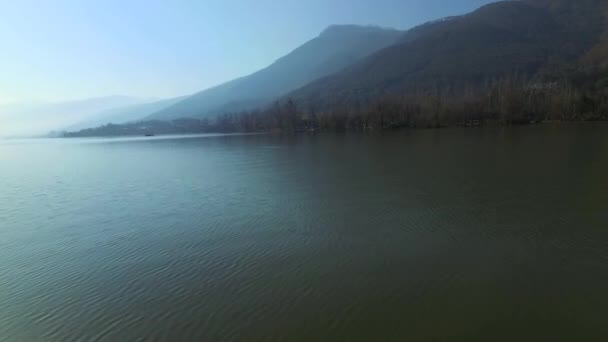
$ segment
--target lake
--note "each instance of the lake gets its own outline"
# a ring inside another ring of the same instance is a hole
[[[322,134],[311,136],[242,135],[103,139],[8,140],[0,142],[0,340],[5,341],[571,341],[604,341],[608,333],[608,124],[548,125],[524,127],[404,131],[381,134]]]

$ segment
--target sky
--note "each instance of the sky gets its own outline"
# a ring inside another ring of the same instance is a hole
[[[0,106],[13,102],[26,103],[38,101],[63,101],[115,95],[124,95],[145,98],[165,98],[189,94],[255,71],[270,64],[303,43],[315,37],[328,26],[334,24],[348,24],[375,25],[405,29],[427,21],[447,16],[466,13],[492,0],[17,0],[0,0]]]

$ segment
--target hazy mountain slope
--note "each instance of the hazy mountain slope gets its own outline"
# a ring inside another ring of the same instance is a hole
[[[84,120],[88,120],[96,117],[99,113],[112,108],[128,106],[134,105],[142,102],[143,100],[125,96],[112,96],[75,101],[60,102],[52,103],[42,102],[27,104],[17,104],[0,107],[0,136],[38,135],[45,134],[52,130],[58,130]]]
[[[520,74],[532,75],[550,63],[567,65],[574,63],[597,44],[600,37],[605,30],[604,11],[606,1],[592,0],[530,0],[526,1],[507,1],[487,5],[470,14],[445,21],[428,24],[414,30],[417,35],[380,51],[347,69],[316,81],[288,95],[304,105],[314,105],[320,108],[344,105],[363,105],[373,99],[388,93],[401,93],[423,88],[429,89],[444,84],[458,85],[474,83],[507,75]]]
[[[253,74],[198,93],[166,109],[151,115],[148,119],[170,119],[182,117],[202,117],[216,114],[227,111],[251,109],[273,100],[316,79],[339,71],[366,56],[394,43],[403,33],[399,31],[372,27],[348,26],[331,26],[318,37],[308,42],[266,68]]]
[[[110,123],[115,124],[121,124],[140,120],[151,114],[164,109],[184,99],[183,97],[169,99],[132,105],[124,107],[111,108],[95,114],[95,118],[90,118],[66,128],[67,131],[73,131],[100,126]]]

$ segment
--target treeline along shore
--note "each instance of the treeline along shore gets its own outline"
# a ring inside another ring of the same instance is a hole
[[[111,124],[75,132],[64,132],[63,137],[120,136],[139,135],[256,132],[275,132],[292,133],[312,131],[378,130],[406,128],[434,128],[454,126],[474,126],[492,123],[503,125],[527,124],[548,121],[599,121],[608,120],[608,73],[591,70],[585,73],[579,73],[567,80],[543,79],[527,79],[523,77],[513,76],[475,84],[442,84],[438,82],[435,86],[422,89],[410,89],[402,95],[394,93],[378,96],[372,100],[365,100],[354,96],[344,104],[317,103],[313,104],[290,98],[282,99],[263,109],[243,112],[221,114],[213,118],[186,118],[169,121],[143,121],[119,125]]]

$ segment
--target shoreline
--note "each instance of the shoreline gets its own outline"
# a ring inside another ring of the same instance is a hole
[[[403,131],[436,130],[454,128],[476,129],[491,128],[502,128],[534,126],[549,125],[566,125],[597,124],[608,123],[608,119],[599,119],[597,120],[583,120],[575,121],[553,120],[545,120],[536,122],[518,123],[502,124],[495,120],[480,121],[479,123],[462,123],[455,125],[443,124],[420,127],[422,126],[416,126],[412,127],[406,126],[401,126],[377,128],[363,128],[329,129],[297,130],[292,132],[281,130],[241,131],[220,132],[222,131],[193,133],[165,133],[154,134],[150,136],[145,134],[109,134],[105,135],[101,134],[79,134],[79,132],[69,132],[66,134],[50,137],[21,138],[11,139],[9,140],[28,139],[38,139],[42,138],[55,139],[89,139],[102,138],[108,139],[117,138],[141,138],[141,140],[158,140],[158,138],[177,137],[199,137],[255,135],[271,134],[292,135],[310,135],[332,133],[377,133]]]

